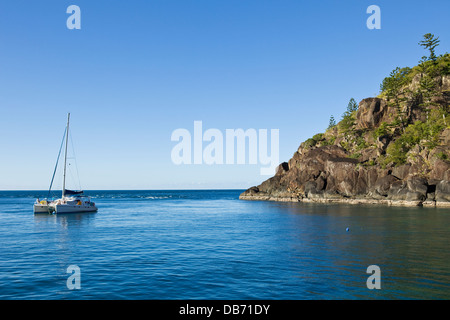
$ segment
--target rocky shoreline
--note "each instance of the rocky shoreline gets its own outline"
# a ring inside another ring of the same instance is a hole
[[[247,200],[282,201],[312,203],[379,204],[391,206],[417,206],[450,208],[450,75],[444,75],[434,78],[433,95],[427,97],[420,88],[426,75],[412,68],[408,75],[411,80],[399,92],[397,102],[383,96],[363,99],[357,106],[346,113],[338,124],[329,127],[325,133],[318,134],[302,143],[289,161],[279,165],[274,176],[242,193],[238,199]],[[442,58],[450,68],[450,54]]]
[[[398,206],[450,207],[450,165],[445,161],[431,157],[432,165],[425,177],[422,173],[423,165],[406,164],[388,169],[377,166],[365,166],[355,159],[348,158],[345,150],[338,146],[324,146],[316,148],[306,148],[302,145],[290,160],[278,166],[276,175],[257,186],[251,187],[240,195],[240,200],[258,200],[315,203],[379,204]],[[443,133],[445,137],[444,143],[450,144],[450,128]]]
[[[290,202],[313,203],[338,203],[342,204],[363,205],[382,205],[393,206],[416,207],[420,206],[427,207],[450,208],[450,202],[437,202],[433,200],[427,201],[416,201],[394,200],[382,200],[358,198],[352,199],[347,199],[343,198],[339,199],[327,199],[329,198],[314,199],[290,197],[290,198],[273,197],[269,195],[251,195],[241,194],[239,198],[240,200],[261,201],[269,201]]]

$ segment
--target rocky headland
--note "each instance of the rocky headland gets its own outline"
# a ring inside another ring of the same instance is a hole
[[[383,204],[393,205],[450,207],[450,54],[435,57],[434,53],[413,68],[397,68],[382,81],[380,96],[364,99],[358,104],[351,100],[347,109],[339,123],[330,118],[330,127],[323,133],[319,133],[302,143],[289,161],[281,163],[278,167],[275,175],[257,186],[251,187],[240,195],[241,200],[262,200],[306,202],[333,202]]]

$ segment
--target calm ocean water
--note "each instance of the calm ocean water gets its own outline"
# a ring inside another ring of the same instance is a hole
[[[321,205],[237,200],[241,190],[200,191],[89,191],[99,208],[97,213],[53,215],[33,215],[32,205],[36,197],[44,197],[46,192],[32,191],[0,191],[0,299],[450,299],[450,209],[440,209],[375,206]],[[369,290],[365,283],[370,275],[365,272],[370,264],[381,268],[381,290]],[[65,284],[69,276],[67,269],[71,264],[80,267],[81,290],[69,290]]]

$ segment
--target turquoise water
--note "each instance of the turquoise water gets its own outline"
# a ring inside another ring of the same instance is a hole
[[[242,190],[206,191],[93,191],[89,192],[100,209],[97,213],[50,215],[33,215],[32,205],[36,197],[44,197],[46,192],[30,191],[0,191],[0,299],[450,299],[450,209],[441,209],[376,206],[322,205],[237,200]],[[369,276],[366,272],[368,265],[378,265],[381,270],[381,290],[369,290],[365,283]],[[68,290],[66,283],[70,274],[65,272],[71,264],[80,267],[80,289]]]

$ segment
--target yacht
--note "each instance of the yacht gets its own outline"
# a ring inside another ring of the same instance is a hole
[[[52,187],[64,140],[65,140],[65,152],[64,161],[63,180],[62,195],[60,199],[52,200],[48,200],[48,197],[43,200],[37,199],[33,207],[34,213],[46,213],[50,214],[57,213],[69,213],[92,212],[96,212],[98,209],[89,196],[85,196],[82,190],[77,191],[66,189],[66,180],[67,158],[67,151],[69,130],[70,118],[70,112],[68,115],[67,124],[59,152],[56,164],[50,186],[49,195]]]

